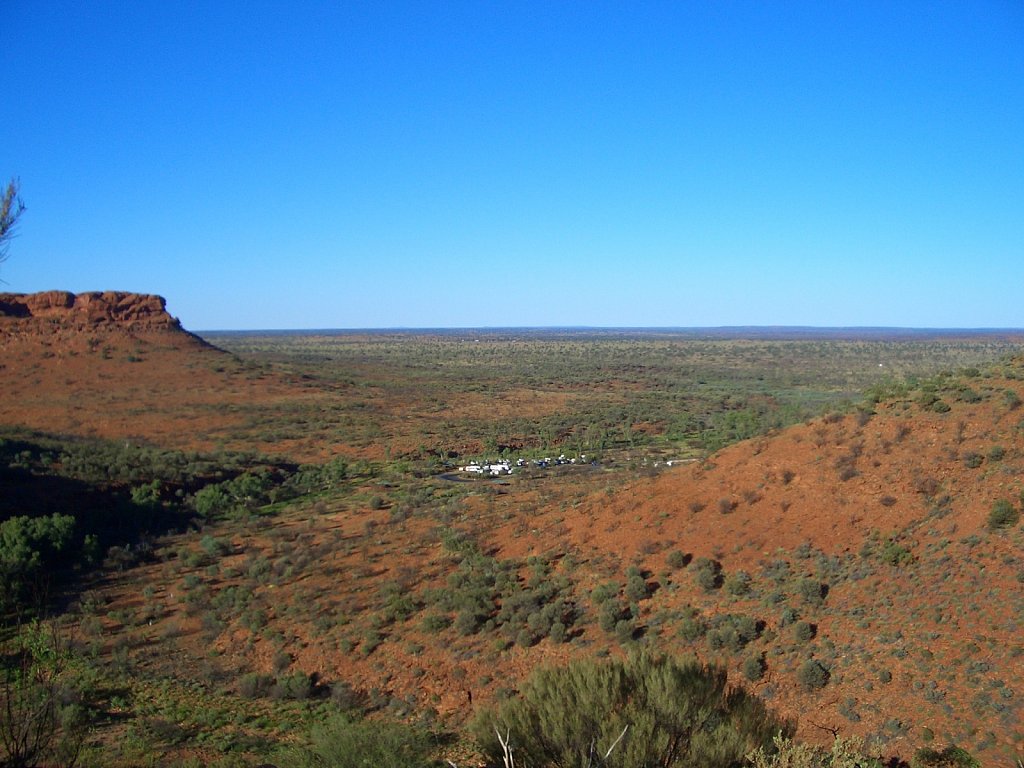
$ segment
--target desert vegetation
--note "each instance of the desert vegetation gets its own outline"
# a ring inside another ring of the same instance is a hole
[[[896,758],[918,765],[997,763],[1021,756],[1022,503],[1024,365],[1004,339],[834,340],[746,340],[568,334],[218,336],[228,353],[153,336],[99,336],[82,348],[52,338],[54,357],[25,357],[25,375],[45,379],[26,402],[51,403],[73,391],[80,399],[78,426],[20,410],[0,438],[0,556],[5,700],[12,708],[0,728],[6,765],[136,765],[148,760],[181,765],[346,765],[343,755],[373,755],[374,765],[499,765],[510,753],[531,766],[590,759],[592,764],[855,765]],[[183,369],[203,385],[145,408],[129,433],[92,433],[90,420],[151,396],[137,388],[122,398],[111,390]],[[587,453],[588,462],[465,482],[449,472],[457,459]],[[61,359],[108,371],[103,391],[50,381],[49,363]],[[159,421],[190,415],[210,428],[171,431]],[[44,725],[27,736],[15,726],[30,721]]]

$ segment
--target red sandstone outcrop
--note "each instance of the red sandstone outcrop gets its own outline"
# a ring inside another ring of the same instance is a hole
[[[33,294],[0,293],[0,324],[41,325],[80,329],[114,326],[128,330],[180,330],[180,321],[167,313],[165,298],[153,295],[111,291],[75,294],[64,291],[47,291]]]

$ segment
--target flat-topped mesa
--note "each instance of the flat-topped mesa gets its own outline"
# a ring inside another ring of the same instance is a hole
[[[180,330],[180,321],[167,313],[165,300],[162,296],[117,291],[89,292],[78,294],[56,290],[30,294],[0,293],[0,322],[34,320],[35,323],[81,329],[111,326],[132,330]]]

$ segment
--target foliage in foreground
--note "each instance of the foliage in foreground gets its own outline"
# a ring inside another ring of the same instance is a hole
[[[726,768],[741,763],[745,756],[757,748],[770,748],[774,734],[792,734],[792,726],[772,715],[759,699],[729,684],[724,668],[645,653],[601,663],[585,659],[560,668],[538,669],[523,686],[520,696],[477,718],[472,728],[484,754],[495,764],[501,764],[503,756],[497,734],[506,741],[518,764],[536,767],[592,765],[615,745],[604,764],[608,766],[698,766]]]
[[[83,745],[89,716],[88,695],[92,685],[91,678],[64,639],[52,625],[32,623],[0,645],[0,768],[29,768],[40,764],[73,765]]]
[[[355,721],[346,715],[340,714],[313,728],[307,746],[291,748],[278,756],[275,764],[283,768],[418,768],[437,764],[429,758],[435,746],[429,734],[404,723]]]
[[[771,751],[760,747],[753,751],[747,758],[752,768],[882,768],[884,764],[881,760],[866,754],[863,741],[857,737],[849,739],[837,737],[829,750],[788,739],[779,734],[774,738]]]

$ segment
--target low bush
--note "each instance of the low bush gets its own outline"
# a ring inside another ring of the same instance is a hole
[[[940,751],[929,748],[922,748],[917,751],[911,761],[911,768],[980,768],[981,763],[962,748],[952,745]]]
[[[823,688],[827,685],[830,678],[830,672],[820,661],[813,659],[808,659],[798,668],[797,675],[798,680],[803,687],[808,690],[814,690]]]
[[[312,729],[306,746],[290,748],[276,756],[274,763],[282,768],[320,768],[327,765],[336,768],[402,768],[441,765],[429,758],[433,749],[433,740],[428,733],[402,723],[379,721],[370,722],[354,720],[345,715],[337,715]]]
[[[769,747],[774,733],[790,734],[793,727],[771,714],[759,699],[729,684],[725,669],[643,653],[626,659],[604,662],[578,661],[566,667],[539,669],[522,686],[520,696],[479,715],[471,728],[490,764],[501,765],[504,756],[495,732],[507,737],[516,765],[545,766],[588,765],[612,748],[611,765],[702,766],[706,768],[722,768],[741,764],[745,756],[758,747]]]
[[[721,564],[717,561],[709,558],[700,558],[691,565],[694,572],[696,581],[699,586],[707,592],[710,592],[721,587],[724,581]]]
[[[1015,525],[1019,522],[1019,512],[1013,506],[1011,502],[1005,499],[999,499],[994,503],[988,516],[987,524],[990,530],[997,530],[1011,527]]]

